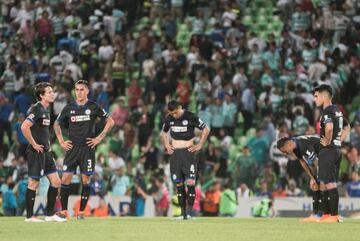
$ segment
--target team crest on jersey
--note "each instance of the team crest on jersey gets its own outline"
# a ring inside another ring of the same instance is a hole
[[[91,114],[91,110],[90,109],[86,109],[85,112],[86,115],[90,115]]]
[[[184,125],[188,125],[188,121],[187,120],[183,120],[182,123]]]

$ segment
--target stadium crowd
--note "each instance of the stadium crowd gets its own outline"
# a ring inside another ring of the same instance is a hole
[[[206,145],[198,155],[198,180],[193,215],[216,216],[234,216],[238,198],[254,196],[289,197],[307,196],[310,190],[308,180],[298,161],[290,160],[276,148],[276,139],[293,135],[311,135],[319,133],[319,110],[314,108],[312,90],[314,86],[325,83],[332,86],[335,94],[334,103],[338,104],[351,122],[351,133],[342,148],[343,157],[340,170],[339,191],[342,196],[360,197],[359,168],[360,164],[360,8],[358,1],[348,0],[216,0],[212,1],[202,0],[64,0],[5,0],[0,2],[0,184],[3,215],[23,215],[27,179],[26,140],[22,134],[20,127],[28,109],[34,102],[33,85],[42,81],[51,82],[56,91],[56,99],[51,109],[52,121],[72,98],[74,81],[85,79],[91,83],[90,97],[111,113],[116,125],[104,142],[97,147],[96,171],[91,183],[91,195],[132,196],[132,205],[127,215],[142,216],[144,212],[144,200],[148,194],[154,197],[157,215],[165,216],[170,205],[176,206],[170,175],[168,157],[160,144],[159,135],[166,112],[166,100],[176,99],[186,108],[197,113],[211,128],[211,135]],[[62,170],[63,152],[53,133],[52,147],[60,175]],[[78,195],[81,188],[79,176],[73,176],[71,194]],[[46,195],[48,181],[43,177],[38,195]]]

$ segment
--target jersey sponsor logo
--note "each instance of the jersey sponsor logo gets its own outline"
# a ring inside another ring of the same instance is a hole
[[[48,119],[43,119],[42,124],[42,125],[47,126],[51,125],[50,124],[50,120]]]
[[[90,115],[91,114],[91,110],[90,109],[86,109],[85,112],[86,115]]]
[[[176,133],[183,132],[187,132],[188,128],[189,127],[184,126],[186,127],[180,126],[173,126],[172,128],[171,126],[171,130],[174,132],[178,132]]]
[[[338,117],[342,117],[343,115],[343,113],[341,112],[335,112],[335,116]]]
[[[88,121],[90,120],[90,116],[88,115],[79,115],[75,116],[71,116],[71,122],[79,122]]]
[[[182,123],[184,125],[188,125],[188,121],[187,120],[183,120]]]

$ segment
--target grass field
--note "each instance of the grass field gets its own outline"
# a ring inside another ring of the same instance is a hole
[[[313,223],[300,223],[298,219],[286,218],[264,219],[210,218],[198,218],[195,220],[174,220],[167,218],[108,218],[104,219],[94,218],[89,218],[85,220],[79,221],[72,219],[65,223],[25,223],[23,218],[0,218],[0,241],[15,241],[20,240],[33,241],[56,241],[75,240],[98,241],[110,240],[133,241],[212,241],[233,241],[244,240],[251,241],[259,240],[263,241],[267,240],[276,241],[292,241],[296,240],[307,241],[321,240],[334,241],[345,240],[343,241],[360,240],[360,220],[347,219],[342,223],[327,224]]]

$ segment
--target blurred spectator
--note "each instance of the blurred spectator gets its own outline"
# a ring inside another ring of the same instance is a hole
[[[99,203],[98,207],[97,207],[93,210],[92,211],[94,217],[107,217],[109,214],[108,206],[105,201],[103,197],[100,196],[99,199]]]
[[[7,216],[16,216],[17,205],[16,198],[13,191],[15,184],[16,183],[12,182],[8,184],[8,189],[4,192],[3,197],[3,202],[2,206],[4,211],[4,215]]]
[[[221,193],[220,188],[221,186],[219,182],[214,182],[216,183],[213,183],[209,190],[208,189],[205,193],[205,198],[203,202],[203,216],[218,216],[219,214],[219,205]]]
[[[169,192],[164,182],[164,180],[162,177],[155,179],[155,183],[157,190],[153,195],[155,203],[155,208],[156,216],[161,217],[167,216],[167,214],[169,207],[170,197]]]
[[[115,196],[123,196],[126,194],[127,194],[130,183],[130,179],[129,178],[124,172],[124,167],[122,166],[115,170],[115,175],[113,175],[111,179],[112,191],[112,195]]]
[[[224,185],[224,189],[221,193],[219,207],[219,212],[220,216],[227,217],[233,217],[236,213],[238,203],[236,194],[234,190],[232,190],[229,183],[227,183]]]
[[[347,186],[346,190],[347,192],[347,196],[352,197],[360,197],[360,185],[359,176],[358,172],[354,171],[351,175],[351,181],[346,184]]]

